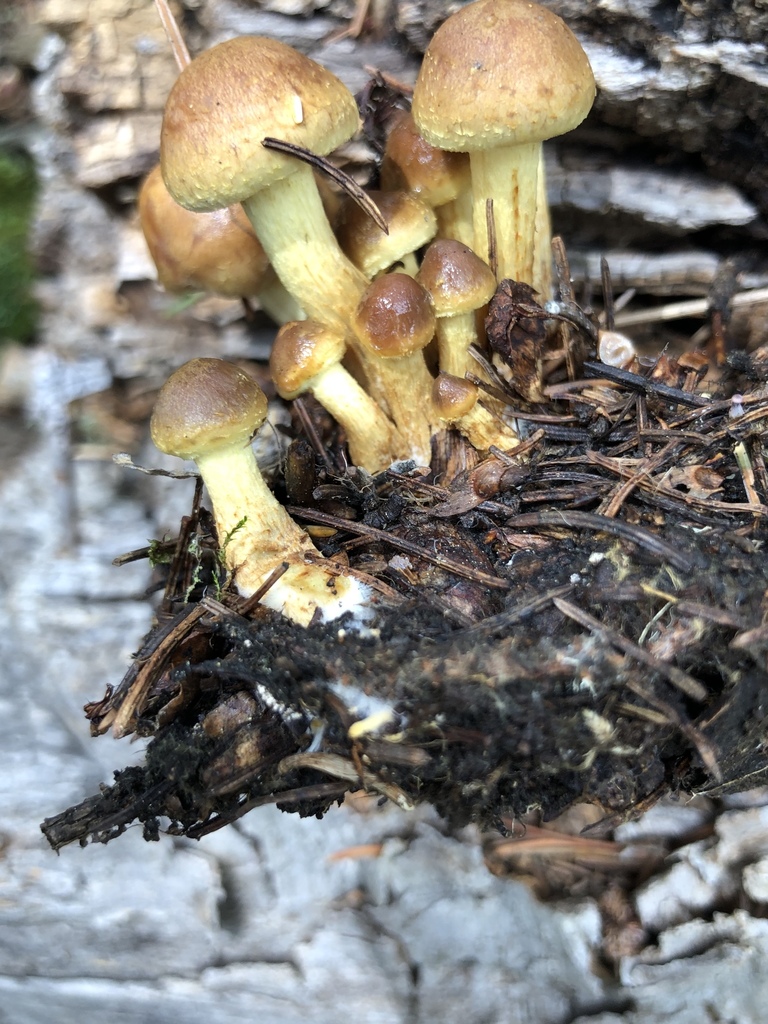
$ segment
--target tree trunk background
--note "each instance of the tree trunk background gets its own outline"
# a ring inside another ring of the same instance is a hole
[[[148,443],[146,425],[154,389],[175,366],[196,355],[264,358],[271,331],[246,328],[238,303],[209,299],[187,308],[158,291],[133,211],[138,183],[156,160],[162,106],[176,70],[151,0],[14,0],[2,15],[0,105],[0,137],[33,153],[41,184],[33,246],[40,272],[41,335],[36,348],[4,357],[0,386],[3,413],[0,452],[0,700],[0,807],[0,1018],[12,1022],[101,1020],[325,1022],[479,1022],[650,1024],[673,1012],[676,1024],[711,1019],[760,1022],[768,994],[765,809],[736,799],[718,819],[707,800],[667,810],[622,837],[651,845],[668,836],[698,838],[640,889],[626,926],[656,943],[614,949],[615,976],[595,967],[620,912],[606,910],[608,892],[545,905],[524,886],[489,874],[475,835],[447,836],[435,816],[347,806],[317,823],[265,808],[205,842],[145,844],[135,832],[108,846],[50,854],[36,828],[41,818],[79,800],[133,755],[107,738],[90,740],[80,706],[118,680],[150,619],[144,566],[110,567],[112,557],[176,529],[190,499],[190,484],[138,476],[112,465],[113,451],[128,451],[138,463],[161,464]],[[761,0],[550,0],[586,45],[599,84],[598,102],[585,126],[547,151],[554,226],[565,236],[579,293],[599,292],[599,257],[609,256],[616,290],[637,287],[641,302],[707,295],[728,271],[737,290],[768,285],[768,4]],[[357,92],[371,67],[412,83],[423,47],[441,20],[461,4],[421,0],[372,0],[361,37],[332,39],[356,13],[353,2],[190,0],[176,7],[193,53],[234,33],[273,34],[327,64]],[[765,341],[766,305],[733,313],[733,344],[755,346]],[[659,346],[658,328],[637,328],[639,340]],[[362,167],[372,152],[358,145],[346,157]],[[12,412],[23,400],[26,419]]]

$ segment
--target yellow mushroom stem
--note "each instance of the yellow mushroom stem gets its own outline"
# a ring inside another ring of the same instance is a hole
[[[367,278],[342,254],[329,223],[310,167],[299,164],[295,172],[244,200],[242,205],[270,259],[278,278],[308,316],[342,329],[347,328],[350,316],[367,284]]]
[[[494,198],[493,211],[497,280],[507,278],[532,283],[534,278],[534,241],[541,143],[535,142],[513,146],[504,146],[470,152],[473,200],[474,250],[484,259],[488,260],[489,246],[487,211],[487,198]],[[499,196],[515,197],[514,202],[500,202]]]

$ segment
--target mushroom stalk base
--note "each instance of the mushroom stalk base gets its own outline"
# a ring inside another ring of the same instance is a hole
[[[304,563],[306,554],[323,561],[308,536],[290,517],[275,498],[261,476],[250,446],[216,452],[198,459],[197,463],[212,501],[218,539],[226,566],[234,573],[238,592],[246,598],[255,593],[273,570],[286,561],[293,563],[264,596],[260,603],[277,611],[299,625],[308,626],[313,620],[330,621],[350,610],[363,619],[368,613],[369,589],[353,577],[333,573],[325,566],[316,562]]]
[[[498,281],[508,278],[534,285],[534,245],[538,181],[541,143],[531,143],[526,145],[501,147],[495,149],[472,151],[470,157],[473,197],[473,211],[476,253],[483,259],[489,260],[489,241],[486,211],[488,198],[493,199],[493,219],[495,231],[496,270]]]
[[[248,447],[220,450],[196,460],[211,500],[218,539],[226,566],[236,573],[236,583],[241,594],[254,593],[265,575],[292,556],[303,559],[304,552],[317,552],[308,536],[288,515],[262,479],[252,448]]]
[[[478,403],[466,414],[453,424],[470,442],[478,451],[487,451],[492,445],[504,451],[514,449],[520,442],[515,430],[490,411]]]
[[[322,622],[333,621],[348,612],[352,613],[356,622],[361,623],[370,617],[372,612],[369,606],[371,589],[354,577],[342,574],[334,575],[321,565],[311,563],[290,566],[285,573],[269,590],[260,602],[301,626],[309,626],[313,621]]]

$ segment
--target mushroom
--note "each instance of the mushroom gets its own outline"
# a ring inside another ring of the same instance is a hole
[[[262,603],[305,626],[316,618],[329,620],[364,607],[369,591],[353,577],[333,573],[323,563],[307,534],[296,525],[269,490],[260,472],[249,441],[267,417],[267,399],[254,380],[239,367],[220,359],[203,358],[190,361],[175,371],[163,386],[157,398],[151,421],[151,437],[159,450],[196,463],[210,496],[222,557],[234,577],[239,594],[247,597],[255,593],[274,569],[287,561],[290,567],[263,597]],[[306,555],[321,560],[306,563]]]
[[[488,450],[492,445],[506,451],[519,445],[519,439],[513,428],[483,406],[478,403],[478,389],[476,385],[465,379],[441,372],[435,380],[432,389],[432,402],[438,418],[455,427],[479,451]]]
[[[140,223],[161,284],[167,291],[201,290],[231,297],[254,296],[258,290],[268,265],[268,258],[241,208],[236,206],[207,213],[194,213],[179,206],[168,193],[158,164],[152,170],[142,184],[138,197],[138,208]]]
[[[284,324],[275,338],[270,357],[270,370],[275,386],[282,397],[289,401],[308,390],[345,430],[351,457],[354,463],[375,474],[388,467],[394,459],[399,446],[395,428],[376,403],[341,364],[346,348],[343,335],[331,328],[313,320]]]
[[[594,99],[595,85],[587,57],[579,43],[561,19],[547,8],[522,0],[479,0],[460,9],[437,30],[427,49],[413,95],[413,117],[420,131],[431,144],[450,151],[469,152],[474,210],[474,250],[484,258],[488,255],[487,202],[492,199],[498,277],[534,284],[534,237],[542,141],[574,129],[587,115]]]
[[[366,366],[371,382],[384,397],[390,414],[406,446],[400,454],[402,458],[412,458],[422,465],[429,465],[431,460],[431,420],[430,395],[432,378],[427,368],[422,351],[434,336],[435,318],[427,292],[413,278],[401,273],[391,273],[378,278],[367,287],[353,316],[352,325],[359,342],[366,354]]]
[[[476,369],[476,365],[469,352],[469,347],[478,341],[475,313],[490,301],[496,291],[496,279],[489,267],[470,249],[458,241],[439,238],[428,247],[416,279],[430,295],[437,320],[436,329],[438,344],[440,370],[461,378],[469,370]]]
[[[181,72],[170,93],[165,107],[161,138],[161,161],[164,180],[175,200],[192,211],[213,210],[241,202],[280,280],[308,316],[344,329],[368,281],[341,252],[328,222],[309,164],[262,146],[263,138],[271,136],[325,155],[349,139],[357,129],[359,118],[354,97],[333,74],[292,48],[269,38],[246,36],[225,41],[200,54]]]
[[[335,223],[336,236],[342,249],[354,264],[371,280],[396,264],[401,264],[403,272],[415,277],[418,267],[414,253],[432,240],[437,230],[437,219],[431,207],[416,196],[404,191],[381,191],[371,190],[368,194],[378,208],[388,226],[388,234],[384,233],[351,196],[342,201]]]
[[[141,227],[161,285],[169,292],[200,290],[230,297],[257,297],[262,308],[279,323],[286,319],[298,319],[301,313],[297,305],[279,284],[270,270],[268,258],[242,208],[238,205],[211,212],[193,212],[179,205],[168,192],[157,164],[142,183],[138,198],[138,210]]]
[[[466,153],[451,153],[430,145],[419,132],[410,113],[401,110],[387,137],[380,173],[381,187],[386,190],[406,190],[415,194],[434,209],[438,220],[438,237],[455,239],[471,246],[473,242],[472,201],[469,161]]]

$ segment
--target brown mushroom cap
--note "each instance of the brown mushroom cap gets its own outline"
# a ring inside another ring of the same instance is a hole
[[[475,407],[478,397],[478,387],[469,381],[441,371],[434,381],[432,388],[432,400],[436,411],[439,417],[448,422],[453,422],[463,417]]]
[[[533,143],[561,135],[577,126],[586,117],[594,100],[595,86],[589,62],[577,39],[558,16],[546,8],[524,0],[476,0],[452,15],[436,32],[427,49],[414,92],[413,117],[420,131],[431,144],[452,151],[469,151],[480,148]]]
[[[152,439],[159,450],[183,459],[195,459],[221,449],[232,447],[245,447],[267,416],[267,399],[254,380],[236,365],[220,359],[198,358],[184,364],[170,376],[159,392],[150,425]]]
[[[454,200],[462,191],[470,189],[470,173],[468,159],[462,154],[449,152],[431,145],[419,132],[411,114],[403,111],[388,134],[380,173],[382,188],[388,190],[406,190],[416,194],[433,208]]]
[[[190,211],[181,206],[171,197],[162,178],[160,166],[156,165],[145,180],[138,195],[138,209],[141,226],[161,284],[168,291],[201,290],[232,297],[254,296],[259,289],[268,265],[268,259],[246,215],[239,205],[207,213]]]
[[[264,37],[244,36],[228,40],[200,54],[182,72],[172,88],[165,107],[161,139],[161,160],[165,182],[177,202],[192,210],[211,210],[241,202],[272,183],[294,173],[297,160],[263,147],[263,137],[272,136],[325,155],[352,137],[360,121],[355,100],[341,81],[323,67],[285,44]]]
[[[496,279],[489,267],[468,247],[459,242],[449,239],[438,239],[431,244],[425,254],[416,280],[429,292],[437,317],[455,315],[474,311],[489,302],[496,290]]]
[[[384,233],[364,210],[350,196],[343,200],[336,218],[335,232],[341,248],[351,261],[369,277],[374,276],[426,244],[434,237],[437,229],[437,220],[431,207],[416,196],[403,191],[386,192],[371,190],[368,194],[378,208],[387,224],[388,234]]]
[[[285,324],[279,331],[274,341],[269,361],[271,376],[280,395],[287,400],[293,399],[312,386],[312,381],[330,367],[341,362],[346,348],[343,336],[331,328],[314,321],[302,321]]]
[[[384,358],[394,358],[412,355],[425,347],[433,337],[435,329],[435,318],[429,296],[422,286],[409,276],[401,273],[393,273],[382,276],[371,283],[364,293],[354,315],[353,323],[357,336],[369,350]]]

